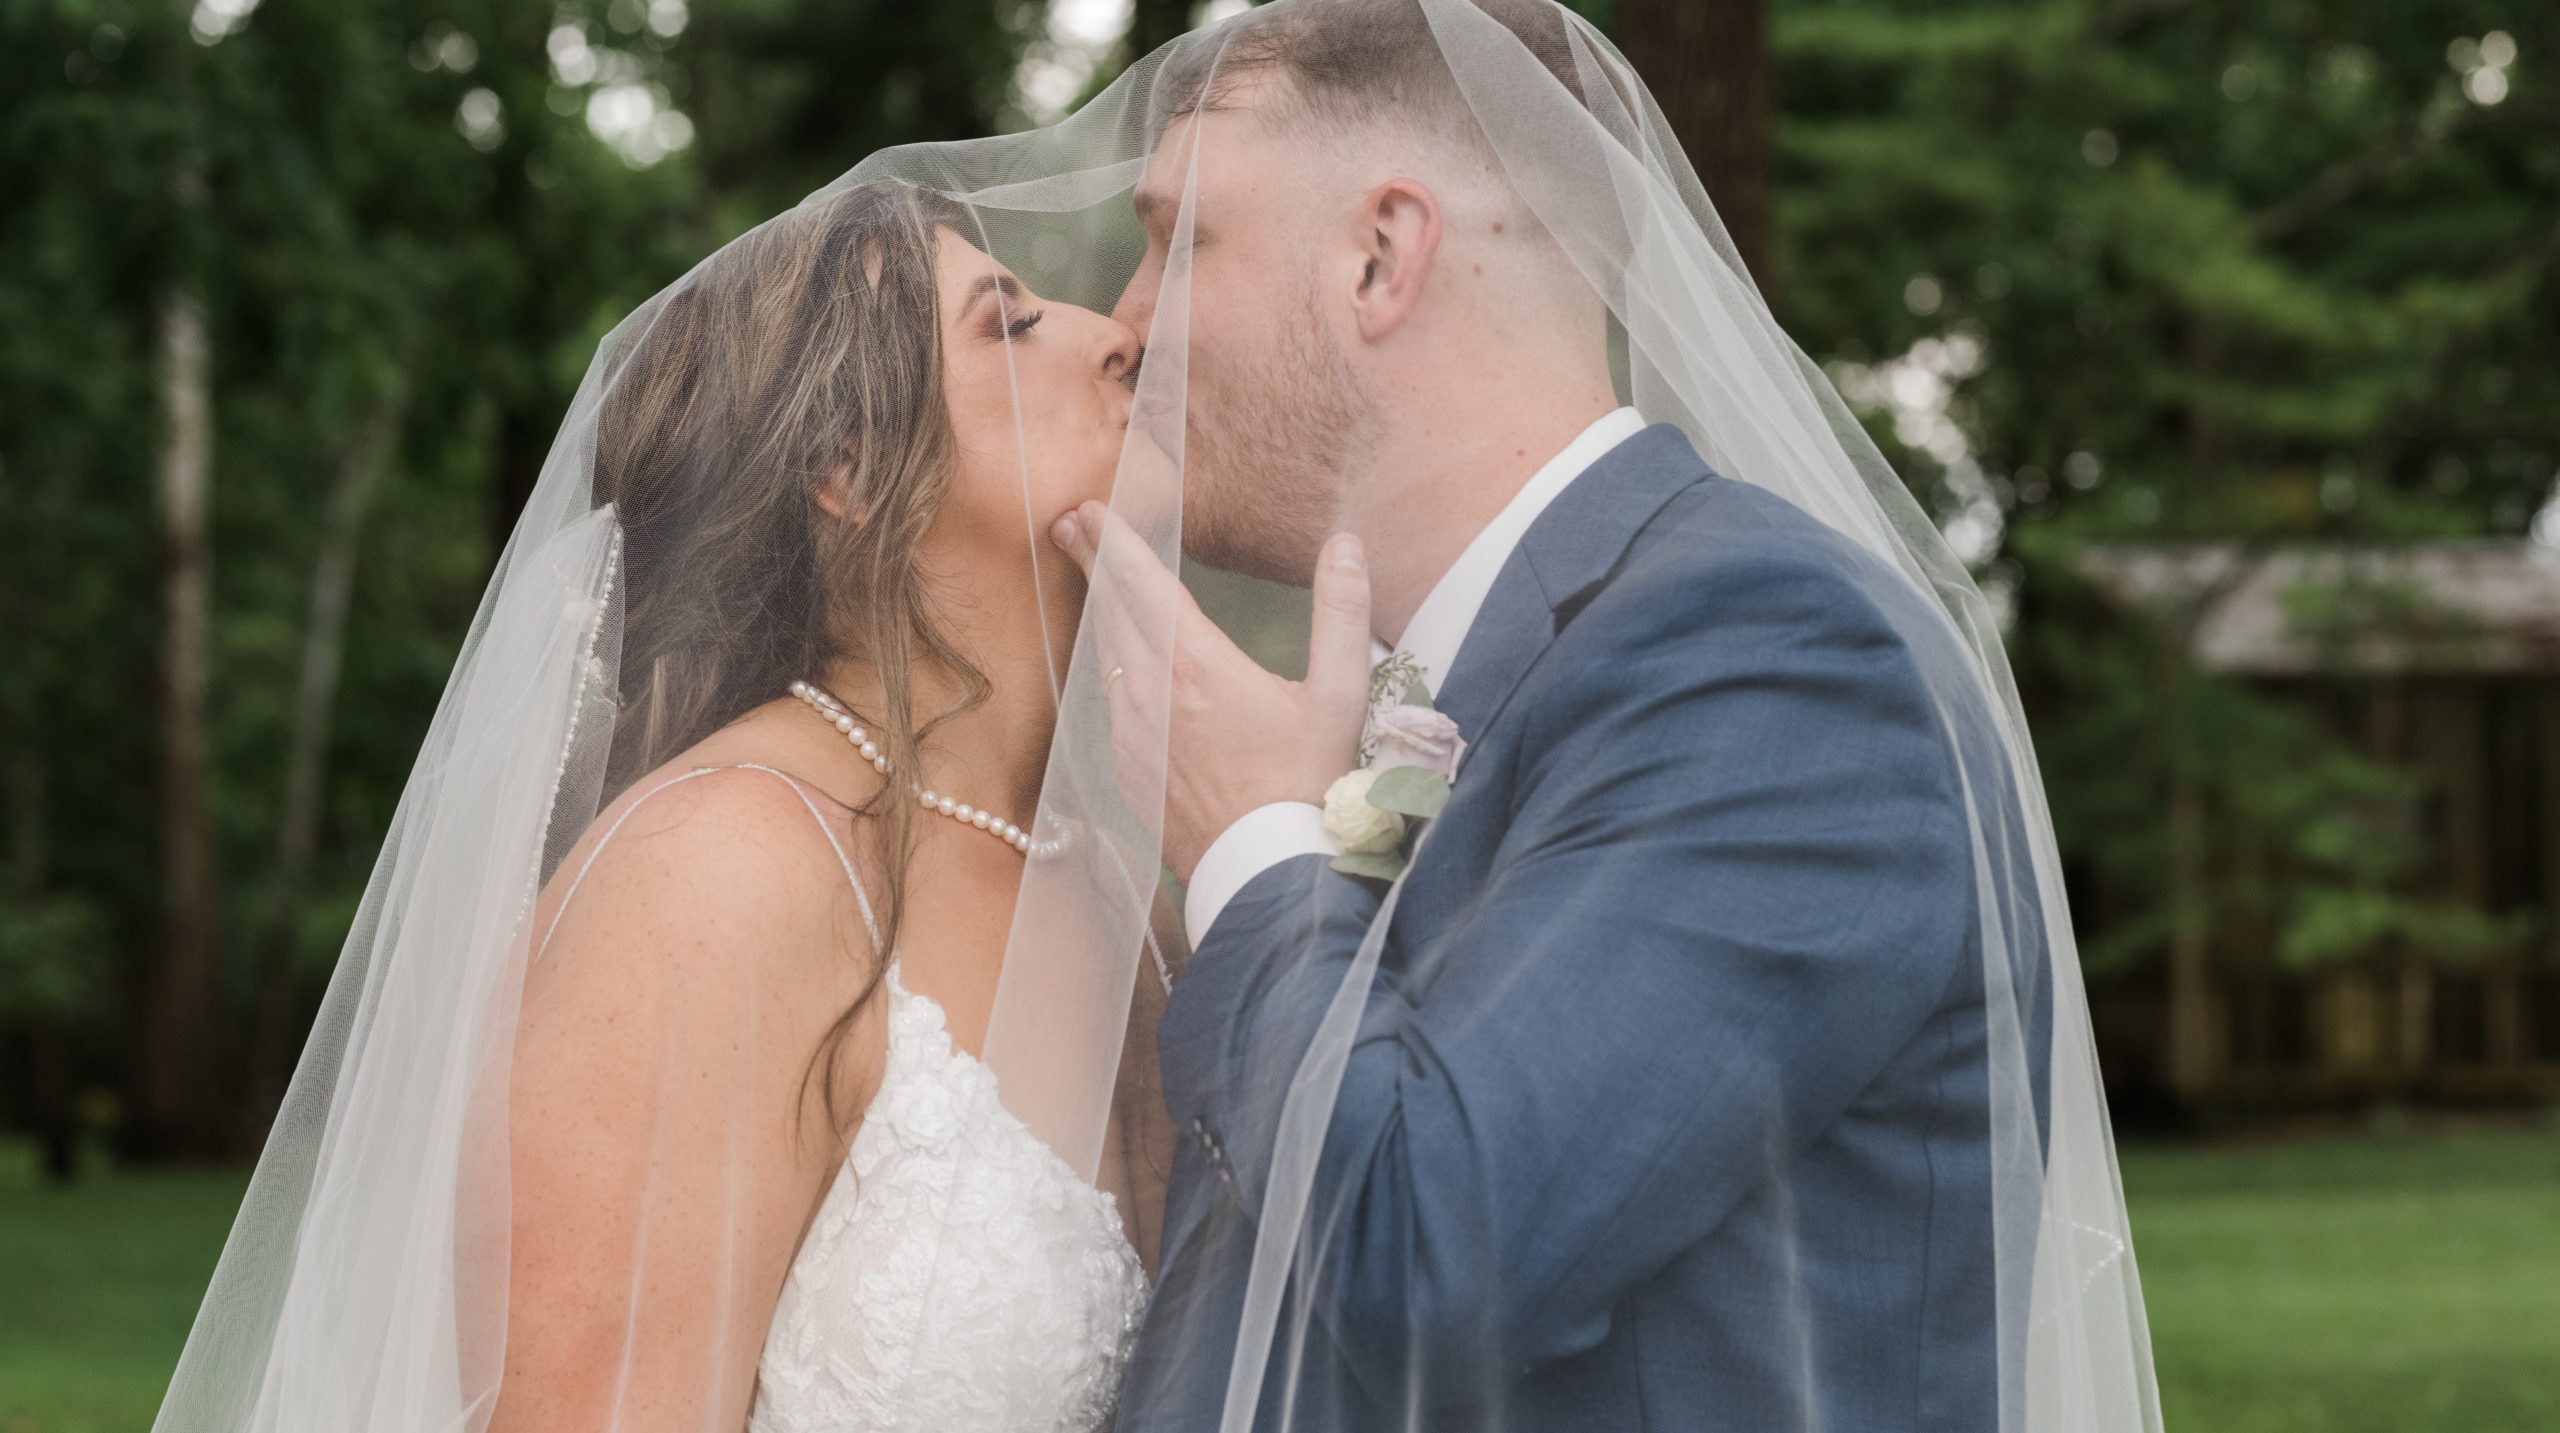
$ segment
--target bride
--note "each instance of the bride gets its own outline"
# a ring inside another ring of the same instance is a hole
[[[978,1066],[1054,720],[1050,655],[1071,646],[1082,579],[1025,539],[1082,501],[1107,497],[1131,403],[1136,336],[1104,315],[1039,299],[960,236],[966,217],[903,187],[870,184],[809,204],[719,254],[639,336],[601,412],[594,478],[624,532],[623,704],[605,780],[618,794],[559,866],[537,904],[507,1111],[512,1197],[504,1378],[492,1428],[731,1427],[1092,1427],[1105,1416],[1145,1284],[1118,1211],[1007,1117]],[[919,1250],[977,1265],[967,1296],[929,1309]],[[1016,414],[1041,461],[1026,476],[1016,461]],[[763,424],[751,446],[720,441]]]
[[[1041,803],[1086,578],[1034,537],[1080,503],[1110,497],[1132,413],[1137,336],[1099,312],[1041,298],[988,252],[967,209],[914,184],[875,180],[830,189],[723,249],[609,336],[466,646],[159,1422],[161,1429],[1094,1429],[1106,1422],[1144,1303],[1165,1138],[1144,1100],[1110,1114],[1103,1140],[1124,1157],[1065,1159],[1002,1104],[985,1053],[1018,897],[1031,865],[1073,866],[1072,829]],[[1146,1063],[1161,984],[1118,988],[1131,1060]]]

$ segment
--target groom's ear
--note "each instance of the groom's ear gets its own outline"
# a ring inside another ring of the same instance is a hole
[[[1419,303],[1441,240],[1441,211],[1434,194],[1417,180],[1398,178],[1383,182],[1363,197],[1358,219],[1363,268],[1352,296],[1353,312],[1363,341],[1376,342],[1398,329]]]

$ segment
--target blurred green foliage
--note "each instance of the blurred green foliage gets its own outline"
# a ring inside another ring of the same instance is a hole
[[[1810,352],[1830,365],[1925,504],[1972,541],[1986,585],[2016,604],[2012,642],[2093,967],[2120,968],[2158,954],[2181,919],[2244,923],[2273,956],[2298,965],[2402,953],[2459,961],[2517,946],[2537,922],[2444,905],[2422,825],[2424,783],[2377,765],[2314,713],[2192,669],[2176,622],[2144,627],[2098,600],[2075,564],[2089,542],[2373,542],[2520,534],[2551,494],[2560,436],[2560,9],[2499,0],[1778,0],[1780,313]],[[2205,888],[2192,910],[2173,903],[2170,810],[2179,790],[2195,793]],[[2345,628],[2413,618],[2373,592],[2296,593],[2297,621]]]
[[[0,897],[0,1020],[61,1022],[96,1015],[104,1004],[104,950],[97,913],[88,903],[70,895],[37,900]]]
[[[393,414],[398,436],[363,530],[310,888],[294,936],[298,1001],[315,1000],[494,556],[601,333],[703,253],[885,144],[985,133],[1005,122],[1012,65],[1042,24],[1036,0],[570,0],[233,0],[0,0],[0,635],[0,737],[10,871],[0,909],[0,1125],[30,1119],[26,1050],[41,1026],[82,1090],[123,1080],[136,1000],[160,945],[155,312],[173,287],[205,295],[214,352],[213,795],[224,896],[214,1055],[218,1099],[244,1099],[242,1039],[272,872],[308,593],[335,473],[369,421]],[[2291,960],[2347,959],[2389,940],[2484,950],[2514,933],[2411,895],[2429,857],[2411,814],[2424,794],[2296,712],[2188,669],[2173,638],[2127,626],[2077,580],[2070,555],[2087,540],[2358,538],[2517,532],[2544,499],[2560,449],[2560,306],[2550,274],[2560,250],[2560,13],[2479,0],[1774,0],[1782,318],[1857,396],[1924,501],[1979,542],[1987,580],[2016,597],[2015,647],[2076,887],[2102,887],[2094,963],[2138,963],[2167,939],[2167,793],[2184,782],[2210,803],[2214,908],[2267,922]],[[1178,31],[1189,5],[1143,0],[1143,29]]]
[[[2549,78],[2560,49],[2560,13],[2504,0],[1795,0],[1778,4],[1785,318],[1815,355],[1872,361],[1930,337],[1975,336],[1988,361],[1963,383],[1957,412],[1985,469],[2006,479],[2013,525],[2122,537],[2517,533],[2544,499],[2560,444],[2560,371],[2549,360],[2560,303],[2560,95]],[[2497,30],[2513,44],[2490,105],[2470,98],[2448,48]]]
[[[267,0],[255,6],[177,0],[8,0],[0,5],[0,435],[0,762],[11,774],[9,904],[0,907],[0,1124],[30,1118],[21,1039],[40,1020],[70,1029],[79,1086],[115,1086],[126,1073],[122,1042],[160,941],[155,323],[162,296],[182,285],[204,294],[213,350],[212,788],[224,887],[220,1008],[207,1012],[222,1100],[239,1099],[257,931],[267,913],[290,722],[315,557],[336,467],[369,415],[396,414],[397,441],[365,522],[327,764],[319,851],[299,923],[299,1001],[316,1000],[486,576],[599,337],[628,310],[715,246],[883,145],[985,133],[996,121],[1027,10],[1021,3],[922,6],[874,0],[673,0],[525,5],[506,0]]]

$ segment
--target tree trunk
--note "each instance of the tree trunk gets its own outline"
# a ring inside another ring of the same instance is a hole
[[[377,478],[397,434],[400,410],[398,402],[385,398],[359,421],[343,446],[310,589],[305,641],[290,731],[284,801],[278,830],[274,896],[261,942],[257,1009],[251,1045],[250,1082],[243,1132],[249,1145],[261,1142],[291,1071],[295,958],[302,899],[315,846],[322,803],[331,718],[364,513]]]
[[[159,337],[162,429],[158,473],[163,619],[160,705],[164,900],[164,946],[149,989],[140,1075],[139,1142],[143,1153],[164,1157],[202,1148],[203,1033],[217,938],[216,870],[209,809],[208,745],[205,728],[210,560],[206,535],[211,479],[212,424],[206,313],[200,291],[180,284],[163,299]]]
[[[1190,29],[1195,0],[1134,0],[1131,25],[1123,43],[1127,56],[1132,61],[1141,58]]]
[[[493,567],[501,557],[541,475],[553,435],[543,419],[529,412],[510,410],[501,419],[496,485],[489,514],[489,559]]]
[[[2205,819],[2202,797],[2192,784],[2180,781],[2171,796],[2170,837],[2172,924],[2169,973],[2170,1081],[2174,1093],[2189,1101],[2199,1100],[2210,1089],[2215,1071],[2211,992],[2208,967],[2209,923],[2204,874]]]
[[[30,1111],[40,1145],[45,1176],[58,1183],[70,1181],[75,1171],[77,1138],[68,1041],[58,1022],[39,1014],[29,1023]],[[10,886],[17,897],[31,906],[41,899],[47,877],[48,857],[45,766],[41,755],[22,733],[11,754],[7,774],[8,861]]]
[[[1662,109],[1672,131],[1691,162],[1743,262],[1764,297],[1774,306],[1776,291],[1769,178],[1770,164],[1771,84],[1767,44],[1766,0],[1620,0],[1619,18],[1625,50]]]

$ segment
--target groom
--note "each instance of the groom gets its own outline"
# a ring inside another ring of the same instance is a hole
[[[1599,301],[1530,219],[1471,128],[1411,0],[1320,0],[1250,14],[1208,73],[1168,76],[1171,117],[1135,200],[1152,242],[1118,316],[1146,333],[1187,177],[1193,194],[1186,544],[1202,561],[1313,587],[1316,615],[1307,681],[1271,678],[1190,610],[1178,636],[1164,841],[1195,950],[1159,1028],[1164,1093],[1184,1134],[1172,1175],[1160,1284],[1122,1397],[1120,1427],[1148,1432],[1218,1426],[1287,1085],[1382,903],[1383,883],[1335,872],[1317,801],[1353,760],[1375,635],[1417,669],[1469,744],[1451,796],[1405,879],[1328,1125],[1255,1422],[1304,1429],[1986,1429],[1999,1420],[1984,984],[1963,793],[1913,650],[1929,601],[1782,499],[1711,474],[1681,433],[1616,405]],[[1059,523],[1059,544],[1088,567],[1111,534],[1097,504]]]

